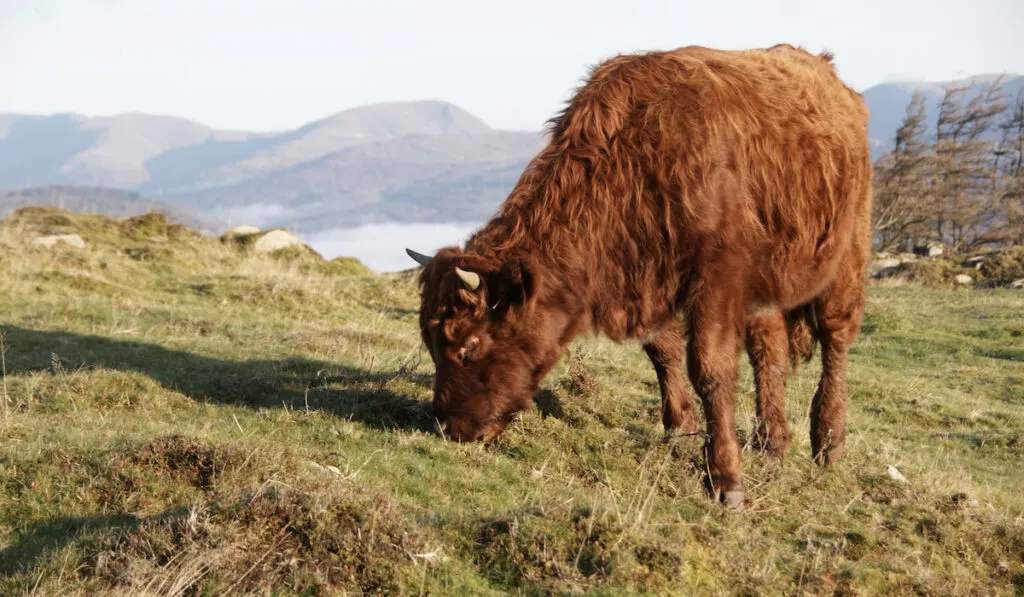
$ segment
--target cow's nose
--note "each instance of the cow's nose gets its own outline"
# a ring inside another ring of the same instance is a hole
[[[435,417],[435,430],[443,437],[447,435],[448,430],[449,426],[447,420],[440,420]]]

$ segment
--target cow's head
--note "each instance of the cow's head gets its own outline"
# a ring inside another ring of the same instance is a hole
[[[545,303],[542,277],[534,264],[525,259],[513,259],[500,263],[453,248],[444,248],[431,258],[407,249],[407,253],[425,268],[420,274],[421,300],[420,323],[421,335],[435,365],[433,412],[443,432],[456,441],[490,440],[502,433],[516,413],[529,407],[542,378],[564,352],[567,342],[564,338],[569,319],[564,310]]]

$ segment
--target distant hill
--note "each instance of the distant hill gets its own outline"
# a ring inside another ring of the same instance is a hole
[[[540,149],[540,135],[531,133],[494,132],[482,135],[454,134],[412,136],[348,148],[299,165],[233,185],[165,195],[168,199],[194,206],[215,205],[211,212],[231,223],[256,220],[275,206],[284,206],[290,214],[288,225],[304,230],[380,221],[415,221],[465,219],[471,211],[473,220],[487,217],[510,190],[530,157]],[[483,209],[479,209],[480,196],[467,194],[467,189],[481,190],[484,186],[490,191]]]
[[[265,227],[287,226],[306,233],[373,222],[434,222],[479,221],[490,216],[512,188],[529,159],[540,150],[544,142],[541,131],[498,131],[456,105],[434,100],[381,103],[347,110],[291,130],[274,133],[221,131],[180,118],[139,114],[92,118],[70,114],[47,116],[0,115],[0,190],[50,185],[120,188],[175,204],[229,224],[250,223]],[[875,158],[888,148],[916,87],[927,94],[931,127],[946,83],[890,82],[863,91],[872,116],[869,128]],[[1003,89],[1013,97],[1024,85],[1024,76],[1008,76]],[[970,78],[977,88],[993,79],[992,74]]]
[[[6,189],[54,184],[83,185],[133,189],[146,184],[152,178],[147,166],[149,160],[178,148],[211,142],[232,143],[253,139],[259,135],[214,130],[184,119],[146,114],[125,114],[111,117],[89,118],[73,114],[60,114],[51,116],[0,115],[0,188]]]
[[[465,213],[478,220],[490,214],[514,183],[528,159],[542,148],[541,132],[497,131],[463,109],[442,101],[387,102],[348,110],[289,131],[274,134],[219,131],[183,119],[135,114],[101,118],[66,115],[42,116],[0,115],[0,190],[58,184],[123,188],[232,223],[252,223],[262,226],[293,225],[306,232],[373,221],[412,221],[461,219]]]
[[[351,147],[386,142],[413,136],[486,135],[493,132],[484,122],[454,105],[435,101],[382,103],[348,110],[285,133],[254,138],[226,140],[212,137],[201,143],[179,148],[147,163],[151,177],[142,187],[151,192],[161,193],[235,185],[296,167]]]
[[[17,209],[27,206],[44,206],[55,207],[78,213],[102,214],[111,217],[127,217],[140,215],[153,211],[162,211],[173,220],[206,233],[216,233],[224,227],[222,222],[186,207],[145,197],[135,192],[105,188],[94,188],[53,185],[4,192],[0,192],[0,219],[5,218]]]

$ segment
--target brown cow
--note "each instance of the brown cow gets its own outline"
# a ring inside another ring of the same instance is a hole
[[[617,341],[640,339],[655,366],[662,390],[666,430],[694,431],[697,422],[679,372],[684,354],[690,379],[702,402],[708,426],[708,465],[713,494],[734,508],[743,504],[741,453],[733,417],[739,346],[745,337],[756,374],[759,429],[771,453],[782,456],[789,442],[782,394],[791,342],[812,326],[822,349],[823,372],[811,408],[812,456],[825,466],[839,459],[844,448],[847,352],[858,333],[864,305],[864,274],[870,246],[871,168],[866,130],[868,112],[860,96],[841,82],[827,53],[817,56],[783,43],[768,49],[724,51],[700,47],[618,56],[597,65],[562,112],[551,121],[550,143],[533,159],[494,218],[468,240],[464,250],[446,246],[431,258],[409,251],[422,266],[420,327],[436,369],[433,410],[449,435],[458,441],[490,439],[501,433],[515,413],[528,407],[542,379],[577,335],[593,329]]]

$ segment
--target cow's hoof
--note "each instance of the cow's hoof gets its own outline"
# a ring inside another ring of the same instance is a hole
[[[736,489],[734,490],[726,491],[723,493],[722,500],[724,506],[731,510],[737,510],[743,508],[745,497],[745,493],[743,489]]]

